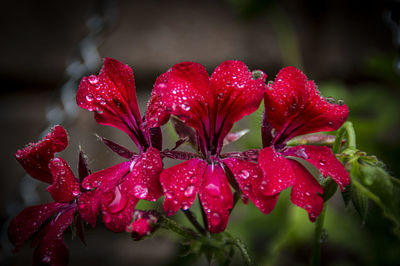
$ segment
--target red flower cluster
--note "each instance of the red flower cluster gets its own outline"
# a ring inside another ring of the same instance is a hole
[[[227,61],[218,66],[210,77],[202,65],[190,61],[175,65],[157,79],[144,118],[141,117],[137,102],[133,72],[129,67],[114,59],[106,58],[100,74],[83,78],[79,87],[76,100],[79,106],[93,112],[98,123],[115,127],[127,133],[140,150],[138,154],[102,137],[102,142],[128,161],[91,174],[87,171],[79,177],[83,179],[81,187],[66,163],[62,159],[54,158],[54,153],[63,150],[67,144],[66,132],[59,126],[40,142],[17,152],[16,157],[31,176],[51,184],[48,189],[56,203],[27,208],[14,219],[9,228],[11,242],[17,247],[30,237],[45,221],[55,216],[39,235],[41,241],[36,253],[40,261],[60,266],[65,259],[65,245],[58,232],[62,232],[72,223],[75,212],[94,227],[100,210],[105,226],[115,232],[126,230],[138,239],[152,232],[157,221],[145,215],[133,215],[136,204],[141,199],[154,201],[164,195],[164,210],[169,216],[181,209],[186,210],[191,207],[198,194],[207,222],[208,230],[213,233],[223,232],[227,225],[230,212],[234,204],[232,189],[241,196],[246,204],[249,198],[265,215],[273,210],[280,192],[288,187],[292,187],[291,201],[309,212],[310,220],[314,221],[321,211],[323,203],[323,188],[300,162],[305,161],[317,167],[324,177],[330,176],[342,189],[349,184],[349,177],[344,168],[327,146],[308,146],[286,147],[286,142],[296,136],[316,132],[337,130],[348,116],[348,106],[328,101],[321,97],[313,82],[307,80],[303,73],[291,66],[280,71],[275,81],[265,86],[266,75],[261,71],[250,72],[246,65],[239,61]],[[265,110],[262,128],[263,150],[253,152],[253,157],[244,152],[220,154],[224,144],[239,137],[229,133],[235,122],[257,110],[264,96]],[[168,122],[171,115],[176,119],[178,133],[183,139],[191,141],[197,149],[197,154],[172,150],[162,150],[161,126]],[[162,160],[165,156],[185,161],[164,170]],[[58,252],[49,251],[49,243],[56,248]],[[24,225],[21,220],[31,221]]]

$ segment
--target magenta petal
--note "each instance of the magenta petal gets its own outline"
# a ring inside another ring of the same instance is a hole
[[[83,188],[88,190],[96,188],[101,185],[103,192],[113,188],[115,186],[115,182],[118,181],[126,175],[129,171],[131,162],[127,161],[129,162],[124,162],[105,169],[91,174],[85,178],[82,182]]]
[[[160,153],[157,149],[150,147],[147,151],[141,154],[132,161],[130,165],[130,171],[121,183],[122,188],[127,190],[131,195],[131,197],[135,197],[139,199],[143,199],[147,200],[154,201],[161,197],[163,193],[162,188],[160,182],[160,175],[163,169]]]
[[[272,196],[291,186],[295,183],[295,177],[291,166],[289,162],[283,155],[276,151],[271,147],[266,147],[260,151],[258,159],[259,166],[263,173],[263,179],[260,186],[260,189],[263,194],[267,196]]]
[[[64,239],[64,231],[73,223],[75,209],[71,209],[58,214],[50,223],[46,225],[46,228],[42,229],[46,232],[34,252],[34,265],[40,265],[44,264],[61,266],[62,265],[67,265],[69,260],[68,248],[66,246]]]
[[[99,214],[101,206],[101,200],[102,196],[101,191],[97,190],[93,190],[95,191],[90,191],[84,192],[80,195],[78,203],[79,209],[79,213],[83,220],[92,225],[92,227],[95,227],[98,214]]]
[[[31,143],[23,149],[16,152],[15,156],[18,161],[26,171],[30,175],[34,178],[47,183],[51,184],[53,179],[48,167],[49,161],[53,158],[55,153],[64,150],[68,144],[68,137],[65,129],[60,126],[54,126],[51,130],[44,138],[36,143]]]
[[[47,219],[55,213],[55,212],[63,205],[55,202],[45,204],[28,207],[18,214],[10,223],[8,230],[8,234],[10,241],[15,247],[15,251],[27,240],[29,239],[31,235],[37,231]]]
[[[114,59],[106,58],[103,69],[98,76],[94,75],[89,76],[82,79],[77,92],[76,100],[79,107],[91,111],[95,111],[95,118],[98,123],[115,127],[127,133],[137,145],[143,144],[144,140],[141,131],[141,116],[137,104],[133,73],[129,67]]]
[[[271,196],[266,196],[261,193],[260,188],[260,184],[262,180],[262,172],[258,165],[254,163],[248,162],[240,159],[234,158],[228,158],[223,161],[228,167],[233,174],[243,193],[245,195],[255,204],[258,209],[265,214],[270,213],[274,208],[276,204],[279,194]]]
[[[130,106],[130,108],[134,116],[138,119],[139,123],[141,122],[141,117],[137,101],[135,82],[133,72],[129,66],[122,63],[117,60],[110,58],[105,58],[104,62],[104,66],[101,71],[100,75],[108,77],[119,91],[124,98]]]
[[[53,177],[53,181],[52,185],[48,186],[47,190],[52,196],[54,200],[61,203],[70,202],[78,196],[80,192],[80,187],[72,171],[67,163],[63,159],[59,158],[55,158],[50,161],[49,166],[50,171]]]
[[[187,210],[193,203],[195,199],[202,180],[203,175],[207,164],[205,161],[198,159],[189,160],[164,170],[161,174],[160,180],[165,194],[165,198],[163,208],[168,215],[172,215],[181,208]]]
[[[103,221],[106,227],[110,230],[114,232],[119,232],[124,231],[127,225],[131,222],[134,209],[139,199],[130,196],[128,192],[119,185],[112,190],[107,192],[102,195],[102,209]]]
[[[317,146],[305,145],[303,146],[299,146],[293,147],[287,150],[292,154],[303,154],[303,156],[297,156],[308,161],[321,171],[324,177],[330,176],[339,186],[342,191],[344,191],[344,189],[350,182],[349,174],[345,169],[343,165],[339,162],[329,147],[323,146]]]
[[[252,74],[244,63],[240,61],[225,61],[218,66],[213,73],[210,79],[210,87],[214,94],[216,106],[211,107],[217,112],[216,114],[216,132],[221,132],[221,141],[229,132],[235,122],[257,110],[260,104],[264,94],[266,76],[263,72],[259,71],[259,76],[254,80]]]
[[[233,195],[224,171],[222,167],[218,164],[214,164],[212,165],[208,165],[206,170],[204,174],[203,181],[201,185],[199,190],[199,194],[202,205],[207,217],[208,223],[208,230],[213,233],[223,232],[226,228],[229,217],[229,211],[233,206]]]
[[[323,207],[323,199],[321,196],[323,193],[323,189],[311,174],[301,165],[297,162],[292,160],[288,160],[294,172],[296,177],[296,181],[292,188],[291,195],[291,201],[296,205],[304,209],[308,212],[309,218],[313,223],[321,212]]]
[[[154,86],[146,115],[146,120],[149,127],[155,127],[160,126],[167,122],[170,114],[177,116],[191,126],[197,130],[201,130],[202,126],[201,121],[208,119],[208,113],[206,105],[212,105],[213,98],[209,86],[209,78],[208,74],[202,65],[192,62],[184,62],[175,65],[169,70],[158,78]]]
[[[293,67],[286,67],[279,72],[273,84],[268,86],[264,99],[266,120],[276,131],[277,138],[281,138],[279,142],[283,142],[296,136],[316,132],[337,130],[344,122],[348,115],[348,109],[346,105],[341,105],[329,102],[321,96],[313,81],[307,81],[307,77],[299,70]]]

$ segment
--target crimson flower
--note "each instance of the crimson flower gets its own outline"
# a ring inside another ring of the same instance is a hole
[[[158,127],[166,123],[171,115],[176,116],[195,130],[195,140],[197,147],[201,154],[198,158],[193,158],[163,171],[160,180],[166,197],[163,206],[168,215],[172,215],[181,208],[185,210],[191,206],[198,194],[204,211],[207,217],[209,231],[215,233],[224,231],[227,225],[230,210],[233,206],[233,196],[228,179],[234,187],[240,187],[244,194],[252,200],[259,209],[266,213],[272,210],[268,207],[275,201],[275,197],[265,196],[259,193],[255,189],[261,179],[261,172],[255,163],[236,158],[228,158],[222,159],[220,155],[224,139],[232,128],[235,122],[255,111],[261,102],[264,92],[266,75],[260,71],[250,72],[245,64],[239,61],[226,61],[217,67],[210,78],[204,67],[198,63],[186,62],[175,65],[169,70],[158,78],[154,86],[146,115],[148,127]],[[234,178],[228,178],[232,172]]]
[[[318,132],[336,130],[344,123],[348,115],[348,106],[322,97],[313,81],[308,81],[306,76],[300,71],[293,67],[286,67],[280,71],[274,82],[268,85],[264,98],[265,110],[262,128],[263,142],[264,149],[259,153],[258,161],[263,173],[263,179],[260,186],[260,193],[267,196],[279,196],[280,191],[292,186],[291,200],[294,204],[306,210],[311,221],[315,221],[323,209],[323,188],[300,162],[306,161],[316,167],[326,179],[327,175],[337,183],[342,191],[349,183],[349,176],[344,167],[336,158],[329,147],[305,145],[293,147],[287,147],[286,142],[296,136]]]
[[[155,201],[162,195],[162,189],[158,179],[163,168],[159,150],[161,146],[161,131],[157,128],[149,130],[145,127],[141,117],[137,102],[135,85],[133,73],[130,67],[114,59],[106,58],[102,69],[99,75],[93,75],[83,78],[78,89],[76,100],[79,107],[95,112],[94,116],[98,123],[115,127],[127,133],[137,146],[140,152],[136,154],[108,140],[101,138],[106,145],[123,157],[130,160],[89,175],[83,182],[83,187],[90,191],[79,198],[79,208],[83,219],[95,227],[97,214],[102,210],[102,217],[106,227],[115,232],[123,231],[131,220],[135,206],[140,199]]]
[[[18,161],[23,167],[32,177],[44,182],[51,184],[46,189],[51,195],[55,202],[28,207],[25,209],[14,218],[9,225],[8,232],[9,238],[11,242],[15,247],[15,251],[36,232],[38,232],[34,238],[33,243],[36,247],[33,260],[34,265],[44,264],[55,265],[66,265],[69,259],[68,250],[65,244],[63,233],[74,222],[74,217],[77,212],[77,199],[81,193],[80,184],[80,180],[76,179],[70,167],[63,159],[54,157],[55,153],[64,150],[68,144],[68,137],[65,129],[60,126],[55,126],[43,139],[36,143],[31,143],[23,149],[16,152],[15,156]],[[77,234],[84,243],[82,224],[82,220],[77,215],[76,226]],[[83,178],[88,172],[87,168],[83,167],[83,157],[81,152],[80,157],[80,177]]]

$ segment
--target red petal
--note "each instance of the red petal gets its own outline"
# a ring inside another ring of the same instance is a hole
[[[67,265],[69,260],[68,248],[66,246],[63,235],[65,230],[73,223],[75,209],[71,209],[61,213],[59,213],[56,218],[46,225],[46,228],[42,229],[46,231],[46,233],[41,240],[39,246],[35,249],[34,254],[34,265],[40,265],[44,264],[53,265]]]
[[[266,76],[263,72],[259,71],[260,77],[254,80],[252,77],[252,73],[244,63],[240,61],[225,61],[218,66],[213,73],[210,79],[210,85],[216,99],[216,106],[211,110],[217,112],[216,117],[215,132],[221,132],[220,142],[222,142],[223,138],[229,133],[234,123],[243,117],[252,113],[257,110],[263,97],[265,86],[265,82]]]
[[[128,66],[114,59],[106,58],[104,62],[104,66],[99,76],[93,75],[83,78],[79,86],[76,99],[78,106],[90,111],[96,111],[95,115],[96,121],[100,124],[112,126],[120,129],[128,134],[136,144],[140,144],[143,140],[141,134],[141,118],[137,103],[133,72]]]
[[[114,190],[106,192],[102,196],[102,207],[103,221],[106,227],[110,230],[115,232],[119,232],[124,231],[127,225],[131,222],[132,218],[132,214],[137,203],[139,199],[130,196],[128,192],[119,185],[114,188]]]
[[[146,116],[146,120],[149,127],[153,127],[160,126],[167,122],[170,114],[177,116],[195,129],[201,131],[203,126],[200,122],[208,120],[207,104],[212,105],[213,98],[209,86],[209,77],[203,66],[197,63],[191,62],[185,62],[175,65],[167,72],[160,76],[157,80],[154,86],[151,99],[150,99]],[[208,122],[204,124],[208,125]]]
[[[47,187],[47,191],[51,194],[54,200],[61,203],[69,202],[76,198],[80,193],[80,187],[72,171],[67,163],[63,159],[59,158],[55,158],[50,161],[49,166],[50,171],[53,177],[53,184]]]
[[[286,67],[279,72],[273,84],[267,87],[265,98],[265,104],[266,120],[276,131],[276,140],[280,137],[282,142],[298,135],[323,131],[330,131],[335,130],[341,126],[346,119],[348,114],[348,109],[346,105],[339,105],[327,102],[319,93],[312,81],[307,82],[307,77],[300,71],[293,67]]]
[[[45,204],[33,206],[26,208],[15,217],[10,223],[8,230],[8,234],[10,241],[15,247],[15,251],[27,240],[29,239],[31,235],[37,231],[45,221],[57,211],[62,205],[53,201],[52,203]]]
[[[260,151],[259,155],[258,160],[259,165],[263,173],[263,179],[260,186],[260,189],[264,195],[269,196],[274,195],[291,186],[295,183],[295,176],[293,172],[292,168],[289,162],[283,155],[276,151],[271,147],[266,147]]]
[[[324,177],[330,176],[334,181],[338,184],[342,191],[344,191],[344,188],[348,185],[350,181],[348,172],[345,170],[344,166],[340,163],[332,152],[330,148],[325,146],[317,146],[306,145],[302,146],[298,146],[290,148],[287,152],[292,153],[296,156],[306,160],[312,164],[321,171]]]
[[[296,181],[292,188],[291,195],[291,201],[296,205],[304,209],[308,212],[309,219],[314,222],[321,212],[323,207],[323,198],[319,195],[323,195],[323,189],[311,174],[301,165],[295,161],[289,160],[296,177],[295,179]]]
[[[129,160],[128,162],[123,162],[108,168],[91,174],[84,179],[82,183],[83,188],[89,190],[101,186],[104,190],[103,192],[107,191],[115,186],[115,181],[117,181],[116,184],[122,178],[129,172],[130,164]]]
[[[199,190],[199,194],[202,205],[207,217],[208,223],[208,230],[213,233],[223,232],[226,228],[229,217],[229,211],[233,206],[233,195],[224,171],[219,164],[214,165],[208,165],[204,175],[203,181],[201,185]]]
[[[181,208],[185,210],[189,208],[193,203],[195,199],[202,180],[205,169],[207,165],[205,161],[198,159],[192,159],[164,170],[161,174],[160,180],[165,194],[166,195],[163,206],[165,211],[170,216]]]
[[[259,188],[262,180],[262,172],[258,165],[254,163],[248,162],[240,159],[234,158],[228,158],[223,161],[228,167],[233,174],[243,193],[245,195],[256,205],[258,209],[265,214],[270,213],[274,208],[276,204],[279,194],[272,196],[266,196],[261,193]]]
[[[132,161],[130,165],[130,171],[124,179],[121,184],[122,188],[128,191],[131,195],[131,197],[153,201],[156,201],[163,193],[162,188],[160,182],[160,175],[163,169],[160,153],[156,148],[149,147],[146,152],[141,154]]]
[[[95,227],[97,218],[98,215],[101,207],[101,200],[102,196],[101,191],[97,190],[93,190],[95,191],[89,191],[85,192],[80,195],[78,204],[79,208],[79,213],[83,220],[92,225],[92,227]]]
[[[34,178],[47,183],[51,184],[53,179],[51,175],[50,171],[48,167],[49,161],[53,158],[55,153],[64,150],[68,144],[68,137],[65,129],[60,126],[54,126],[51,130],[44,138],[36,143],[31,143],[23,149],[16,152],[15,156],[18,161],[26,171],[30,175]]]

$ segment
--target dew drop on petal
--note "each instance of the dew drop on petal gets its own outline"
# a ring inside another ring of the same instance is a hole
[[[205,187],[208,193],[213,196],[219,196],[221,193],[220,188],[216,185],[212,183],[210,183]]]
[[[191,185],[187,187],[184,193],[185,196],[188,197],[192,196],[194,192],[195,188],[193,185]]]
[[[91,102],[95,99],[94,98],[92,94],[88,94],[87,96],[86,94],[86,100],[87,102]]]
[[[98,81],[98,77],[95,75],[90,75],[88,79],[90,84],[92,84],[92,85],[97,83]]]
[[[247,179],[250,175],[250,173],[246,170],[241,170],[239,173],[239,177],[243,179]]]
[[[148,194],[148,190],[146,186],[139,184],[137,185],[133,188],[133,192],[134,196],[141,199],[145,198]]]

